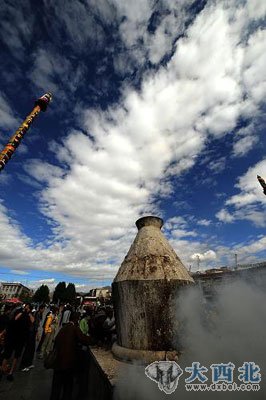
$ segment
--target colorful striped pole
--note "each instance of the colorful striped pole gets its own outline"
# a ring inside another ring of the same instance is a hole
[[[3,150],[0,154],[0,172],[2,171],[7,163],[13,155],[15,151],[18,146],[34,120],[41,111],[45,111],[52,98],[51,93],[46,93],[35,102],[35,106],[31,113],[29,114],[15,133],[11,138]]]

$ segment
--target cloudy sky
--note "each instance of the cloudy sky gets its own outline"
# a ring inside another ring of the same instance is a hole
[[[266,2],[259,0],[192,1],[188,0],[49,0],[33,1],[5,0],[0,3],[0,56],[1,60],[0,99],[0,145],[4,145],[26,115],[31,111],[35,98],[48,91],[53,92],[53,101],[50,108],[37,119],[14,156],[0,176],[0,280],[22,281],[33,287],[47,282],[51,287],[60,280],[75,282],[79,288],[94,287],[111,282],[136,233],[135,222],[140,216],[150,214],[161,216],[165,222],[163,231],[186,266],[196,270],[198,254],[201,268],[234,264],[234,253],[238,254],[239,263],[256,262],[266,259],[266,199],[256,179],[257,174],[266,178],[265,138],[266,80]]]

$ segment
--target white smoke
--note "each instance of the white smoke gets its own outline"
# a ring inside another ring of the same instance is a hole
[[[185,378],[190,377],[186,371],[180,379],[176,390],[170,397],[174,399],[222,399],[228,400],[243,399],[266,399],[266,393],[266,342],[265,338],[266,326],[266,294],[263,287],[264,283],[263,276],[254,279],[226,282],[218,288],[216,296],[211,300],[207,300],[199,287],[191,288],[179,296],[177,311],[178,320],[182,322],[183,327],[182,342],[182,354],[178,362],[183,370],[191,365],[192,361],[198,361],[210,370],[205,374],[209,379],[206,383],[212,384],[210,364],[215,363],[226,363],[230,362],[235,363],[234,380],[239,387],[240,383],[237,368],[242,366],[245,361],[253,361],[260,367],[261,379],[260,385],[261,389],[257,392],[186,392],[185,387]],[[121,375],[115,390],[114,400],[143,400],[151,399],[158,400],[165,399],[166,395],[159,390],[157,384],[146,378],[143,366],[127,366]],[[178,339],[176,343],[180,343],[180,337]]]

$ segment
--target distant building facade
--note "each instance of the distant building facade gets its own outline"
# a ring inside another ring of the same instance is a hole
[[[14,283],[2,282],[0,286],[0,292],[1,294],[3,299],[18,298],[32,295],[32,290],[20,283]]]
[[[90,296],[98,298],[103,298],[107,299],[111,298],[111,288],[94,288],[96,289],[91,289],[89,293]]]
[[[266,283],[266,262],[265,262],[251,264],[239,265],[235,268],[224,267],[202,271],[192,272],[191,274],[196,284],[202,291],[206,299],[212,299],[216,294],[219,287],[225,283],[229,283],[234,281],[238,279],[245,280],[250,283],[256,281],[257,285],[260,286],[265,287]]]

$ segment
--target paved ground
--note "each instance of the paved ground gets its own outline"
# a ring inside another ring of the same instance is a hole
[[[36,367],[28,372],[17,371],[14,376],[14,382],[8,382],[5,376],[3,376],[0,385],[0,400],[49,400],[52,378],[53,370],[47,370],[44,368],[41,360],[36,359],[34,363]]]
[[[35,358],[34,363],[35,367],[28,372],[21,372],[19,369],[14,375],[14,382],[8,382],[5,375],[0,382],[0,400],[49,400],[50,396],[52,380],[53,370],[46,370],[43,366],[43,361]],[[110,380],[111,382],[115,380],[120,364],[124,364],[113,359],[110,351],[98,348],[93,348],[92,351],[97,360],[96,362],[91,354],[90,358],[90,364],[88,378],[89,391],[87,400],[95,400],[96,398],[107,399],[111,398]],[[77,400],[78,396],[78,385],[77,380],[74,380],[73,395],[73,400]]]

